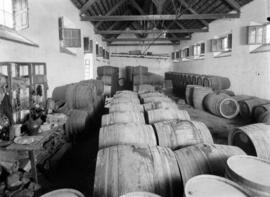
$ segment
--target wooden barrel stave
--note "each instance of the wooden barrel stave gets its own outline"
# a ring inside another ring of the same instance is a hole
[[[102,116],[102,126],[106,126],[121,123],[139,123],[144,124],[145,122],[144,115],[142,113],[126,112],[114,112],[116,113],[107,114]]]
[[[179,110],[165,109],[158,109],[154,110],[151,110],[146,112],[147,118],[148,123],[151,124],[158,122],[169,120],[190,120],[190,117],[187,111],[183,110]]]
[[[144,107],[142,105],[129,103],[120,103],[118,104],[114,104],[109,107],[109,113],[118,112],[124,112],[131,111],[138,112],[142,112],[144,111]]]
[[[204,106],[203,103],[204,99],[208,94],[214,92],[209,88],[207,88],[199,86],[197,87],[196,85],[193,90],[193,94],[192,99],[193,97],[192,103],[193,101],[193,106],[197,109],[204,110]]]

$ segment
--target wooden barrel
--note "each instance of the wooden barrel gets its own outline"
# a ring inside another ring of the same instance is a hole
[[[206,76],[203,80],[203,86],[212,88],[214,90],[221,90],[230,88],[230,82],[229,78],[217,76]]]
[[[76,190],[72,189],[58,189],[42,195],[41,197],[65,197],[63,196],[68,197],[84,197],[84,195],[80,192]]]
[[[69,85],[63,85],[65,86],[61,86],[54,88],[52,95],[53,100],[57,102],[60,101],[65,101],[66,99],[66,92]]]
[[[211,93],[207,95],[204,100],[204,105],[205,109],[215,115],[229,119],[232,119],[236,117],[239,113],[239,106],[238,102],[231,97],[226,94],[220,93],[221,94]]]
[[[149,97],[142,99],[142,101],[145,105],[147,103],[158,102],[172,102],[172,100],[168,97],[164,96],[160,97],[162,96],[157,97],[153,96],[155,97]]]
[[[262,99],[258,98],[254,98],[252,99],[251,99],[239,101],[240,109],[240,113],[241,117],[246,118],[252,118],[252,115],[253,117],[255,107],[266,104],[269,104],[270,102],[269,100]]]
[[[235,155],[241,155],[246,154],[239,148],[234,146],[222,145],[216,145],[199,144],[197,145],[191,146],[174,151],[177,159],[178,165],[179,166],[184,186],[189,179],[195,176],[203,174],[211,174],[220,176],[224,176],[225,172],[226,161],[230,156]]]
[[[121,145],[129,145],[144,146],[157,146],[156,138],[155,133],[152,126],[151,125],[139,124],[129,123],[127,124],[117,124],[104,127],[101,128],[99,132],[99,149],[105,148],[110,146]]]
[[[114,112],[116,113],[107,114],[102,116],[102,126],[106,126],[115,124],[124,123],[135,123],[144,124],[145,122],[144,115],[142,113],[130,112]]]
[[[192,83],[193,85],[197,85],[199,75],[197,74],[193,74],[192,79]]]
[[[241,156],[237,155],[239,156],[234,156],[230,157],[227,161],[226,176],[243,187],[245,190],[249,192],[251,197],[252,196],[269,197],[270,195],[270,164],[269,160],[265,160],[252,156]]]
[[[88,112],[79,110],[72,110],[70,113],[69,117],[65,125],[65,135],[70,139],[71,139],[77,135],[81,134],[84,132],[86,132],[88,122],[90,118],[90,116]]]
[[[105,85],[103,81],[99,80],[91,79],[89,80],[85,80],[78,82],[80,83],[84,83],[90,86],[92,86],[93,90],[95,88],[96,93],[98,96],[103,95],[104,91],[104,85]]]
[[[118,74],[119,72],[119,68],[111,66],[101,66],[97,68],[97,72],[98,76],[111,75]]]
[[[138,93],[133,91],[127,90],[123,90],[119,91],[116,91],[115,95],[121,94],[125,94],[130,95],[138,96]]]
[[[111,75],[104,75],[102,76],[101,77],[100,75],[99,80],[104,81],[102,82],[106,85],[111,85],[116,82],[114,81],[115,79],[115,77]]]
[[[261,123],[256,123],[258,124],[253,124],[241,127],[236,129],[232,132],[229,135],[228,140],[228,144],[237,146],[244,150],[248,155],[258,156],[259,158],[266,159],[270,160],[270,125],[266,125]]]
[[[178,109],[178,107],[174,102],[170,101],[170,102],[163,101],[159,101],[157,102],[153,102],[145,104],[143,104],[143,107],[145,111],[153,110],[158,109]]]
[[[267,124],[265,125],[270,125],[270,111],[265,111],[267,112],[262,113],[257,120],[257,122]]]
[[[150,84],[150,79],[149,74],[142,74],[138,75],[133,75],[133,85],[139,85],[146,84]]]
[[[255,97],[247,95],[237,95],[232,97],[234,98],[234,99],[239,102],[239,101],[252,99],[255,98]]]
[[[150,92],[146,93],[143,93],[139,95],[141,99],[142,98],[143,99],[149,97],[165,97],[165,95],[159,92]]]
[[[144,107],[142,105],[129,103],[120,103],[118,104],[114,104],[109,107],[109,113],[120,112],[125,112],[129,111],[138,112],[142,112],[144,111]]]
[[[150,192],[162,196],[174,197],[182,195],[179,186],[181,183],[181,176],[179,171],[174,153],[170,149],[163,147],[152,147],[140,148],[132,146],[119,145],[121,146],[115,146],[99,150],[97,158],[94,186],[94,191],[93,196],[98,197],[103,196],[118,197],[130,192],[141,191]]]
[[[193,87],[193,97],[192,95],[193,100],[192,100],[194,108],[202,110],[204,110],[204,108],[203,103],[204,99],[208,94],[214,92],[209,88],[202,87],[200,86],[195,86],[197,87]]]
[[[203,86],[203,81],[206,76],[204,75],[199,75],[197,79],[197,85],[202,86]]]
[[[199,87],[201,86],[193,85],[188,85],[186,86],[185,97],[186,103],[193,106],[193,93],[194,87]]]
[[[136,99],[134,100],[138,99],[138,95],[132,94],[122,93],[118,93],[120,94],[116,94],[112,97],[115,99]]]
[[[207,129],[197,129],[195,125],[190,121],[184,120],[180,120],[182,121],[170,122],[163,122],[155,123],[154,126],[155,130],[157,134],[158,141],[158,145],[168,147],[174,150],[188,146],[201,143],[214,144],[213,139],[209,130],[205,127]]]
[[[218,94],[222,93],[232,97],[236,95],[235,94],[233,91],[229,90],[215,90],[217,91],[213,91]]]
[[[158,109],[154,110],[151,110],[146,112],[147,116],[146,114],[147,121],[150,125],[151,124],[163,121],[170,120],[190,120],[190,117],[187,111],[183,110],[179,110],[165,109]]]
[[[186,78],[187,84],[187,85],[191,85],[192,83],[192,74],[188,74]]]
[[[254,108],[254,112],[253,116],[254,114],[254,119],[258,121],[260,116],[264,113],[268,111],[270,111],[270,104],[266,104],[264,105],[260,105]]]
[[[133,75],[147,74],[148,72],[148,67],[144,66],[137,66],[133,68]]]
[[[140,100],[137,98],[128,98],[120,97],[118,98],[112,98],[114,99],[110,102],[113,104],[128,103],[136,104],[140,104]]]
[[[161,196],[148,192],[131,192],[126,194],[125,194],[119,197],[161,197]]]
[[[251,197],[242,187],[234,182],[229,180],[222,177],[211,175],[199,175],[192,178],[186,183],[185,190],[185,196],[188,197],[217,197],[223,195],[221,196],[232,197]]]
[[[153,92],[155,91],[155,87],[151,85],[147,84],[141,84],[143,85],[139,85],[138,89],[138,93],[140,94],[144,93]]]

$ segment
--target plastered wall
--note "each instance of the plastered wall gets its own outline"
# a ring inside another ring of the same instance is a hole
[[[29,28],[18,32],[40,46],[37,48],[0,39],[0,61],[30,61],[46,62],[47,64],[49,88],[49,97],[51,94],[54,87],[65,84],[79,81],[84,79],[84,58],[83,47],[77,50],[77,54],[76,56],[60,53],[59,46],[58,17],[64,16],[76,26],[74,27],[81,29],[82,37],[87,36],[92,39],[94,44],[97,42],[106,48],[106,43],[103,43],[100,35],[95,35],[94,33],[93,26],[88,22],[81,22],[79,16],[79,10],[74,6],[70,0],[29,0],[29,17],[30,23]],[[94,77],[96,77],[96,67],[107,63],[102,60],[97,60],[94,45]]]
[[[267,22],[266,18],[270,15],[270,0],[254,0],[254,1],[241,8],[241,17],[237,19],[225,19],[215,21],[209,24],[209,33],[194,33],[192,36],[192,40],[183,42],[175,49],[181,49],[201,41],[207,41],[217,36],[221,36],[229,33],[233,34],[232,52],[231,56],[227,57],[214,58],[212,53],[208,51],[210,46],[206,46],[207,50],[206,55],[204,60],[185,61],[181,61],[178,63],[172,63],[173,70],[182,72],[204,74],[217,75],[229,77],[232,84],[231,89],[238,94],[246,94],[253,95],[264,98],[270,99],[270,51],[259,53],[249,53],[254,47],[246,44],[246,32],[245,27],[252,24],[262,24]]]

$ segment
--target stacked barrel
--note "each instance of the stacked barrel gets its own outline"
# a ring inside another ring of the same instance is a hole
[[[105,86],[104,87],[104,93],[106,96],[110,96],[114,94],[117,90],[118,89],[119,73],[119,68],[111,66],[102,66],[97,68],[98,79],[104,82]]]
[[[104,97],[103,93],[104,89],[104,85],[102,81],[98,80],[86,80],[78,83],[70,84],[63,86],[57,87],[54,89],[52,97],[56,104],[56,112],[65,113],[69,117],[65,125],[65,131],[66,136],[70,139],[74,139],[78,135],[84,133],[88,126],[91,121],[99,117],[99,114],[103,106]]]
[[[185,94],[186,86],[189,85],[197,85],[206,87],[210,88],[214,90],[222,90],[230,88],[230,81],[228,78],[219,76],[209,75],[203,75],[191,73],[168,72],[165,73],[165,80],[172,80],[175,95],[184,96]]]
[[[117,92],[110,101],[109,108],[109,113],[102,116],[102,122],[99,135],[99,151],[97,157],[94,190],[93,196],[104,196],[117,197],[123,195],[128,196],[130,192],[138,192],[149,197],[149,192],[162,196],[182,196],[184,191],[184,187],[187,181],[194,176],[202,174],[211,174],[224,176],[226,163],[227,158],[234,155],[244,155],[245,153],[239,148],[234,146],[220,145],[214,144],[211,134],[206,125],[201,122],[191,120],[189,114],[184,110],[180,110],[173,100],[161,93],[149,88],[148,92],[144,86],[144,91],[139,92],[123,91]]]

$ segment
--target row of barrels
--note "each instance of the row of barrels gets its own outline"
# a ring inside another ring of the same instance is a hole
[[[186,86],[189,85],[197,85],[201,86],[208,87],[214,90],[222,90],[230,88],[230,81],[228,78],[219,76],[209,75],[202,75],[191,73],[170,72],[169,72],[165,72],[165,80],[171,80],[173,85],[174,91],[175,94],[180,95],[184,95]]]
[[[142,196],[153,196],[150,192],[162,196],[182,196],[188,180],[195,176],[203,174],[212,174],[224,177],[226,169],[226,162],[228,158],[234,155],[246,155],[240,148],[233,146],[213,144],[212,138],[210,132],[202,138],[206,141],[199,141],[195,142],[194,139],[198,139],[201,134],[199,127],[195,122],[188,119],[168,120],[154,118],[151,124],[145,124],[142,119],[138,122],[132,123],[133,119],[128,122],[120,123],[114,119],[104,121],[106,124],[100,129],[99,144],[100,148],[97,158],[94,188],[94,196],[132,196],[131,192],[140,192],[135,195]],[[176,107],[168,101],[170,100],[158,92],[150,92],[139,95],[135,93],[123,93],[123,92],[115,95],[109,109],[110,114],[121,113],[125,113],[127,117],[131,112],[128,110],[137,110],[136,113],[142,114],[143,110],[147,114],[152,111],[159,110],[158,113],[163,113],[167,110],[171,110]],[[118,105],[124,103],[124,108]],[[208,130],[206,126],[204,124],[204,130]],[[146,107],[149,103],[152,105]],[[183,145],[174,145],[178,143]],[[159,114],[153,115],[158,116]]]
[[[56,87],[53,91],[52,98],[55,102],[58,107],[57,112],[65,113],[68,117],[67,121],[65,125],[65,134],[67,138],[71,140],[75,138],[79,135],[83,133],[88,128],[91,123],[91,120],[96,118],[100,112],[103,105],[103,101],[104,97],[103,93],[104,89],[104,85],[102,81],[98,80],[87,80],[77,83],[69,84],[64,86]]]
[[[104,92],[105,96],[110,96],[114,94],[118,89],[119,77],[119,69],[118,67],[108,66],[102,66],[97,68],[97,75],[99,76],[96,78],[102,81],[103,81],[104,85]]]

